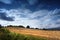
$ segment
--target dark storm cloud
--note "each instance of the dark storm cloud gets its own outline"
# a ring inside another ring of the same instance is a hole
[[[2,2],[6,4],[11,4],[13,0],[0,0],[0,2]]]
[[[6,1],[4,0],[2,1],[0,1],[0,8],[12,9],[10,8],[14,9],[12,8],[22,8],[29,9],[33,11],[36,11],[41,9],[45,9],[52,10],[58,8],[60,8],[60,0],[34,0],[36,1],[30,0],[13,0],[13,2],[10,0],[6,0]],[[9,3],[11,4],[8,3],[6,4],[7,1],[11,2]]]
[[[8,21],[14,21],[12,17],[7,17],[6,13],[0,13],[0,19]]]
[[[31,0],[21,0],[23,1],[19,0],[15,0],[14,4],[16,1],[16,4],[19,4],[20,3],[22,8],[23,7],[24,7],[33,11],[43,9],[53,10],[57,8],[60,8],[60,0],[33,0],[35,1]]]
[[[32,4],[32,8],[34,8],[34,10],[38,10],[42,9],[53,10],[57,8],[59,9],[60,7],[60,0],[37,0],[37,3],[33,5]]]
[[[33,25],[34,27],[40,27],[42,28],[47,26],[52,28],[53,27],[54,28],[54,27],[57,27],[60,26],[60,25],[56,25],[59,24],[58,22],[60,22],[60,0],[14,0],[12,1],[12,0],[0,0],[0,9],[3,9],[3,11],[2,11],[3,13],[0,13],[0,19],[3,19],[1,20],[3,25],[3,20],[6,20],[6,21],[14,21],[10,23],[11,24],[12,23],[12,24],[24,24],[24,25],[27,25],[28,24],[30,25],[30,24]],[[12,17],[14,17],[15,19],[13,20],[13,18]],[[59,20],[59,21],[56,20]],[[10,9],[8,10],[8,9]],[[9,22],[8,23],[9,24]],[[56,23],[58,23],[56,24]],[[5,13],[4,13],[5,12]],[[6,22],[7,23],[7,22]],[[17,22],[17,23],[16,23]],[[32,23],[33,22],[33,23]]]

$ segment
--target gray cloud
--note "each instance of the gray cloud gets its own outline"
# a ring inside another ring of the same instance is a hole
[[[0,13],[0,19],[3,20],[10,21],[14,21],[12,17],[7,17],[7,14],[5,13]]]
[[[45,28],[54,28],[60,26],[59,24],[58,26],[59,23],[58,22],[60,22],[59,19],[60,21],[59,15],[55,15],[60,13],[60,10],[59,12],[60,9],[51,10],[41,10],[33,12],[31,10],[25,9],[14,9],[6,10],[8,9],[3,9],[2,13],[3,12],[7,13],[3,16],[3,19],[6,14],[7,14],[6,18],[7,16],[10,17],[15,17],[13,22],[9,22],[9,23],[7,21],[5,24],[6,25],[8,24],[6,23],[10,24],[15,25],[21,25],[19,24],[23,25],[27,26],[25,25],[30,25],[32,27]],[[0,21],[2,22],[4,21]],[[2,14],[1,13],[1,15],[2,15]],[[56,19],[56,20],[55,21],[55,19]],[[58,20],[59,21],[57,21],[57,20]],[[4,23],[2,23],[2,24],[3,24]]]

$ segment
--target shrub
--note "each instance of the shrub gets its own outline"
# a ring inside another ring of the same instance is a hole
[[[42,30],[48,30],[44,28],[43,28]]]
[[[0,27],[1,28],[2,28],[1,24]]]
[[[12,25],[8,25],[7,27],[14,27]]]
[[[26,28],[24,26],[20,25],[17,27]]]
[[[38,29],[40,28],[36,28],[34,29]]]
[[[29,24],[26,28],[30,28]]]

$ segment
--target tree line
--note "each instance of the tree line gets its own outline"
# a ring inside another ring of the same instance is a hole
[[[19,26],[13,25],[2,26],[0,23],[0,28],[10,27],[14,27],[25,28],[34,29],[41,30],[48,30],[44,28],[43,29],[35,28],[30,28],[30,26],[28,25],[25,27],[22,25],[17,25]]]
[[[2,26],[0,23],[0,28],[7,27],[16,27],[25,28],[23,25],[17,25],[19,26],[12,25]],[[28,25],[27,24],[26,28],[29,28],[31,27]]]

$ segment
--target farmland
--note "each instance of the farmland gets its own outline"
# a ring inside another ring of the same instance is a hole
[[[12,32],[14,32],[20,34],[27,35],[31,35],[39,37],[47,38],[49,40],[60,40],[60,31],[56,31],[48,30],[42,30],[30,29],[25,28],[13,27],[8,27],[7,29],[11,31]]]

